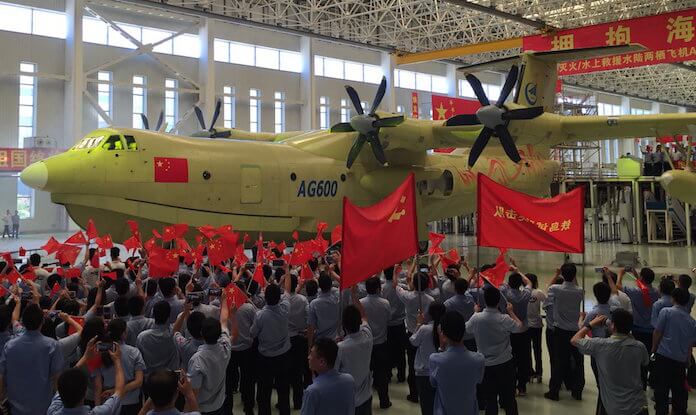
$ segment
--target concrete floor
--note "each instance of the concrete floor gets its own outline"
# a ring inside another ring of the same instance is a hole
[[[689,273],[696,264],[696,247],[688,247],[653,245],[624,245],[617,243],[586,243],[585,270],[586,302],[587,309],[591,308],[594,302],[591,290],[592,285],[600,279],[594,271],[595,267],[601,267],[610,263],[619,251],[631,251],[638,252],[640,258],[659,275],[670,273]],[[586,384],[582,401],[572,400],[568,392],[561,392],[561,402],[552,402],[543,398],[543,393],[547,391],[549,378],[548,365],[548,353],[544,346],[544,375],[542,384],[529,384],[528,395],[518,399],[519,412],[523,414],[549,415],[560,410],[564,411],[565,415],[594,414],[597,397],[596,385],[590,366],[589,358],[585,359]],[[535,273],[543,284],[563,262],[563,254],[557,253],[510,250],[509,254],[515,259],[522,272]],[[390,384],[390,391],[393,407],[388,410],[379,410],[376,395],[373,401],[373,406],[376,413],[406,414],[420,414],[420,407],[405,400],[408,391],[407,384]],[[18,240],[10,239],[0,239],[0,252],[15,251],[21,246],[28,250],[37,248],[45,243],[49,235],[25,235]],[[462,237],[448,236],[442,247],[465,247],[465,254],[472,265],[476,264],[477,252],[474,239],[470,237]],[[498,254],[497,249],[480,248],[480,263],[494,262]],[[692,413],[696,411],[696,396],[690,395],[689,409]],[[239,395],[235,395],[235,412],[242,413]],[[572,254],[571,261],[578,263],[582,263],[582,255]],[[61,242],[70,234],[58,234],[54,236]],[[650,413],[655,413],[650,402]],[[583,275],[579,269],[578,276]]]

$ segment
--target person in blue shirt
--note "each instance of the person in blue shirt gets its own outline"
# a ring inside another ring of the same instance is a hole
[[[523,324],[523,327],[517,332],[510,334],[510,340],[517,383],[517,390],[520,396],[526,396],[526,386],[531,375],[531,342],[528,330],[528,321],[527,317],[528,305],[532,296],[532,283],[524,274],[519,271],[513,259],[511,259],[513,273],[509,275],[507,285],[501,285],[501,294],[512,304],[515,313]]]
[[[85,399],[87,392],[89,380],[85,367],[88,360],[92,359],[99,353],[96,348],[97,344],[96,337],[88,341],[87,350],[75,367],[65,371],[58,377],[57,384],[58,391],[55,395],[46,413],[48,415],[116,415],[121,413],[121,400],[125,394],[125,376],[121,360],[121,351],[119,345],[115,345],[108,353],[113,362],[114,386],[112,395],[100,405],[91,408],[85,405]]]
[[[670,307],[673,305],[672,300],[672,294],[675,287],[675,283],[671,277],[664,277],[660,282],[660,297],[653,305],[651,315],[651,324],[655,326],[660,313],[662,309]]]
[[[315,381],[304,391],[301,415],[354,415],[355,411],[354,400],[354,380],[350,374],[339,373],[334,367],[338,353],[338,347],[334,340],[323,337],[315,340],[309,354],[308,363],[311,371],[316,374]]]
[[[678,284],[677,282],[678,287],[683,289],[688,292],[692,284],[692,278],[688,275],[682,274],[678,276]],[[686,307],[688,312],[691,313],[693,307],[696,300],[696,295],[692,293],[689,293],[689,300]]]
[[[476,396],[476,385],[483,381],[485,369],[485,358],[481,353],[469,351],[462,341],[465,330],[465,322],[461,314],[455,311],[447,311],[443,317],[438,331],[440,335],[440,343],[447,348],[444,352],[431,354],[429,359],[430,375],[430,381],[435,390],[435,395],[433,411],[434,415],[456,414],[465,415],[478,415],[478,404]]]
[[[608,303],[611,295],[611,290],[607,284],[603,282],[598,282],[593,286],[593,290],[597,303],[588,313],[581,313],[581,320],[580,324],[584,327],[591,329],[592,338],[607,338],[610,334],[606,325],[597,325],[590,327],[590,322],[601,315],[608,319],[611,314],[611,309]],[[598,399],[597,408],[601,407],[601,391],[597,363],[593,355],[591,358],[591,367],[597,383],[598,389]],[[600,413],[598,408],[597,413]]]
[[[687,410],[688,394],[686,387],[686,368],[690,358],[691,347],[696,341],[696,322],[688,313],[686,309],[689,299],[689,292],[680,288],[675,288],[672,293],[673,306],[664,308],[660,312],[656,322],[653,336],[654,370],[652,379],[655,391],[656,415],[667,415],[669,411],[668,404],[668,397],[671,390],[672,414],[677,415],[685,415]]]
[[[422,415],[429,415],[433,414],[434,400],[435,390],[430,382],[430,370],[429,359],[432,354],[438,352],[441,346],[439,331],[441,320],[447,310],[443,303],[437,301],[430,304],[428,308],[429,323],[424,324],[425,318],[423,313],[419,313],[417,319],[417,331],[409,339],[412,345],[418,348],[417,349],[414,363],[419,401]]]
[[[198,408],[198,404],[195,393],[186,373],[180,373],[166,369],[159,369],[149,374],[145,384],[145,390],[149,397],[145,403],[140,413],[150,415],[201,415]],[[184,412],[179,412],[175,405],[179,394],[183,395],[185,401],[184,408]]]

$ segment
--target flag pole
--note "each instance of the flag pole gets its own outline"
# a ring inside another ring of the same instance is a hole
[[[585,259],[586,259],[585,255],[585,251],[583,249],[582,258],[582,284],[583,294],[582,311],[585,312],[585,294],[584,296],[585,290]]]

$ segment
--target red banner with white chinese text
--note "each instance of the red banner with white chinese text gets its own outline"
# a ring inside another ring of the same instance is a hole
[[[573,253],[584,253],[584,195],[582,186],[570,192],[551,198],[537,198],[511,189],[497,183],[483,174],[478,174],[477,199],[477,238],[479,246]]]
[[[414,91],[413,93],[412,91],[412,100],[411,117],[415,119],[419,119],[419,108],[418,93]]]
[[[42,160],[60,152],[61,150],[49,148],[0,148],[0,171],[11,172],[16,172],[21,171],[32,163]]]
[[[696,8],[669,13],[565,30],[547,34],[527,36],[523,40],[523,50],[540,51],[560,50],[631,44],[638,44],[648,49],[644,51],[561,63],[557,66],[559,76],[669,63],[696,60]]]

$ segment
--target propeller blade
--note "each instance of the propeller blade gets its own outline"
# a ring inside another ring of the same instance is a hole
[[[372,150],[375,157],[381,165],[386,165],[387,161],[384,151],[379,139],[378,134],[378,130],[368,132],[367,138]]]
[[[521,158],[518,151],[513,139],[510,134],[506,126],[502,125],[498,125],[495,129],[496,133],[500,140],[502,146],[505,152],[512,161],[516,163],[520,162]]]
[[[352,86],[346,85],[345,88],[357,113],[361,115],[365,114],[358,94]]]
[[[502,120],[527,120],[535,118],[543,114],[544,112],[544,107],[539,106],[535,107],[531,107],[509,110],[502,114]]]
[[[469,167],[473,167],[488,143],[493,132],[493,130],[488,128],[489,127],[484,127],[479,134],[470,151],[469,156],[468,163]]]
[[[370,115],[374,115],[376,110],[379,106],[385,94],[386,90],[386,78],[387,77],[383,76],[379,86],[369,113]]]
[[[517,65],[513,65],[510,70],[506,78],[505,82],[498,99],[496,105],[497,107],[502,108],[505,101],[508,97],[512,91],[516,83],[519,71]]]
[[[220,114],[220,113],[222,102],[221,100],[217,100],[215,108],[212,119],[211,120],[211,125],[210,129],[212,130]]]
[[[486,106],[491,105],[484,91],[481,83],[477,77],[471,74],[467,74],[465,77],[471,86],[481,105]]]
[[[333,125],[330,130],[330,132],[334,133],[335,132],[354,132],[355,130],[351,125],[350,123],[340,123]]]
[[[140,115],[143,127],[145,130],[149,130],[149,124],[147,116],[145,114],[141,113]]]
[[[158,131],[160,131],[160,129],[162,126],[164,119],[164,112],[162,111],[160,111],[158,119],[155,130]]]
[[[450,118],[446,120],[444,126],[460,126],[477,125],[481,124],[476,115],[477,114],[460,114]]]
[[[373,122],[372,126],[376,128],[385,127],[395,127],[404,122],[404,116],[396,116],[392,117],[387,117],[379,119]]]
[[[206,126],[205,128],[205,123],[202,111],[201,110],[198,106],[194,106],[194,111],[199,122],[199,124],[202,130],[207,130]]]
[[[353,144],[349,152],[346,165],[349,170],[357,158],[363,146],[367,139],[367,138],[364,134],[360,134],[356,139]]]

